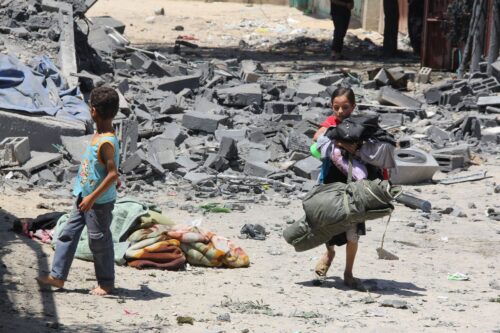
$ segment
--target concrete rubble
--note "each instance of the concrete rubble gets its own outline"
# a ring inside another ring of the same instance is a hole
[[[23,62],[42,51],[42,44],[61,69],[71,88],[78,83],[85,97],[93,87],[105,84],[116,88],[120,94],[120,111],[115,120],[116,131],[122,143],[121,158],[121,172],[125,187],[124,194],[140,189],[163,189],[172,188],[202,197],[226,196],[231,197],[241,193],[262,193],[264,186],[284,195],[300,195],[309,190],[320,173],[321,162],[310,156],[309,147],[315,131],[323,120],[331,114],[330,94],[339,86],[351,86],[356,91],[359,112],[370,111],[380,113],[381,125],[399,138],[400,148],[397,152],[397,168],[391,172],[393,181],[400,184],[413,184],[432,181],[435,171],[452,172],[466,169],[477,154],[484,158],[497,158],[500,136],[500,84],[496,76],[475,73],[463,79],[432,82],[432,71],[424,67],[417,73],[398,67],[377,68],[366,73],[349,72],[341,70],[284,77],[279,74],[267,73],[261,64],[252,60],[192,60],[179,54],[155,50],[142,50],[131,46],[125,35],[125,24],[110,17],[88,18],[89,36],[82,36],[82,17],[94,1],[75,1],[61,7],[49,0],[28,1],[24,4],[6,1],[0,7],[2,13],[11,13],[0,19],[0,32],[9,36],[7,44],[0,45],[1,50],[17,50],[20,45],[30,50],[19,57]],[[75,172],[85,141],[92,132],[82,124],[55,119],[49,116],[35,117],[0,109],[0,162],[2,174],[31,185],[39,183],[58,183],[60,187],[70,187],[69,181]],[[80,54],[78,63],[74,53]],[[420,89],[413,89],[417,81]]]

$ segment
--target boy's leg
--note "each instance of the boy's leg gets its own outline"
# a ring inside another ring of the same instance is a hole
[[[358,248],[359,235],[357,233],[357,227],[355,226],[346,232],[347,239],[346,250],[346,264],[344,274],[344,283],[348,286],[354,289],[359,289],[360,285],[359,280],[354,277],[353,272],[353,267],[356,255]]]
[[[79,200],[78,198],[74,207],[73,207],[67,222],[63,230],[57,239],[56,244],[56,248],[51,270],[50,275],[45,277],[42,276],[36,279],[42,285],[50,285],[61,288],[66,280],[77,248],[81,233],[85,225],[83,214],[79,211],[78,206]]]
[[[89,246],[93,254],[96,277],[98,282],[99,288],[94,289],[92,293],[103,295],[110,292],[114,285],[114,253],[112,237],[110,227],[112,220],[112,213],[114,206],[114,202],[105,204],[95,204],[93,208],[85,214],[85,218],[87,226],[89,239]]]

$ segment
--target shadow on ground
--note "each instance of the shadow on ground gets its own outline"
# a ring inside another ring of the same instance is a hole
[[[398,64],[405,65],[419,65],[419,58],[409,52],[399,52],[397,56],[390,58],[381,58],[381,49],[370,42],[358,40],[351,46],[346,46],[344,51],[345,59],[334,61],[330,59],[330,50],[329,41],[300,36],[290,41],[279,42],[263,49],[257,49],[243,44],[238,47],[206,47],[190,48],[186,46],[180,46],[180,55],[192,61],[208,60],[214,58],[223,60],[232,59],[249,59],[261,62],[264,66],[268,63],[282,63],[290,66],[290,63],[298,63],[296,69],[302,71],[331,69],[340,67],[347,68],[359,68],[360,62],[370,62],[373,67],[386,65],[390,66]],[[135,45],[136,47],[168,54],[174,53],[174,43],[164,43],[162,44],[151,44]],[[188,41],[194,43],[197,41]]]
[[[53,293],[48,293],[37,290],[30,291],[33,295],[33,301],[40,299],[42,303],[42,312],[33,313],[27,304],[18,304],[16,300],[17,296],[23,294],[25,297],[26,289],[23,293],[25,281],[41,274],[47,273],[50,267],[47,256],[42,252],[42,245],[28,238],[18,235],[10,230],[17,217],[0,208],[0,328],[0,332],[53,332],[60,329],[66,332],[110,332],[110,330],[94,324],[65,326],[60,326],[57,308]],[[37,265],[33,267],[33,275],[21,276],[6,264],[14,258],[24,265],[23,258],[37,257]],[[15,253],[11,247],[15,244],[23,244],[23,253]]]
[[[386,295],[395,295],[411,297],[416,296],[424,296],[426,295],[420,292],[426,292],[426,289],[417,286],[410,282],[401,282],[392,280],[378,279],[367,279],[365,280],[361,279],[362,285],[359,290],[360,292],[364,292],[368,291],[375,294]],[[352,289],[346,286],[340,277],[328,277],[321,285],[316,285],[314,280],[299,282],[295,283],[306,287],[327,288],[333,288],[346,291]]]

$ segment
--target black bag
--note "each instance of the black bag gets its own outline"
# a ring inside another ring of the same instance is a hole
[[[348,142],[360,142],[365,141],[372,137],[376,133],[379,128],[379,115],[352,115],[343,121],[335,127],[330,128],[326,133],[327,137],[334,140],[342,140]]]

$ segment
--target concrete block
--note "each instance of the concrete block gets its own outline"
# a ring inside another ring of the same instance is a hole
[[[432,69],[427,67],[422,67],[419,71],[418,73],[417,80],[419,83],[426,84],[430,82],[430,78],[432,73]]]
[[[281,171],[277,168],[273,166],[263,162],[256,161],[252,161],[248,159],[247,159],[245,164],[244,171],[245,174],[250,176],[265,177],[270,176],[268,175]]]
[[[312,156],[310,156],[296,163],[295,163],[292,169],[297,176],[312,180],[317,179],[321,169],[322,162]]]
[[[430,88],[424,92],[424,96],[426,100],[427,104],[438,104],[441,100],[443,93],[440,89],[436,88]]]
[[[271,158],[271,154],[268,150],[256,149],[250,149],[248,153],[247,161],[248,160],[256,162],[268,162]]]
[[[500,85],[498,81],[495,77],[489,77],[491,78],[473,80],[469,85],[470,89],[471,89],[473,94],[476,95],[483,92],[496,92],[500,91]]]
[[[369,81],[364,81],[363,84],[363,88],[366,89],[376,89],[378,86],[376,81],[374,80],[367,80]]]
[[[62,143],[66,150],[71,156],[73,160],[77,162],[81,162],[86,148],[91,139],[93,136],[92,134],[85,136],[78,137],[66,136],[61,136]]]
[[[340,73],[333,73],[329,74],[319,74],[313,75],[303,80],[312,82],[317,83],[324,86],[329,86],[345,78],[344,74]]]
[[[298,86],[296,92],[296,96],[301,99],[304,99],[308,97],[316,97],[322,92],[326,90],[326,87],[318,83],[317,83],[310,81],[301,81]]]
[[[500,127],[491,127],[483,130],[482,133],[481,141],[486,143],[499,144],[500,142]]]
[[[172,141],[175,143],[175,146],[179,146],[187,137],[187,136],[179,125],[175,123],[169,123],[163,126],[164,130],[160,137],[162,137]]]
[[[219,148],[218,155],[223,157],[227,160],[231,161],[232,160],[237,160],[238,158],[238,151],[237,144],[236,140],[233,139],[229,137],[223,137],[220,142]]]
[[[262,91],[260,85],[255,83],[251,83],[228,88],[217,89],[216,94],[218,98],[224,105],[233,106],[241,106],[239,107],[248,106],[254,104],[261,105],[263,100]]]
[[[31,149],[35,151],[50,152],[55,152],[54,144],[62,144],[61,136],[82,136],[86,134],[86,129],[84,123],[77,121],[69,121],[48,116],[35,116],[22,114],[6,111],[0,111],[0,140],[10,137],[29,137],[30,145]]]
[[[51,170],[47,169],[44,169],[39,172],[38,173],[39,181],[48,182],[57,182],[57,178],[56,176]]]
[[[117,138],[119,139],[120,143],[121,156],[122,160],[126,159],[129,156],[134,153],[137,149],[137,144],[139,136],[139,126],[137,121],[132,119],[124,119],[114,124],[115,128],[115,133],[117,133]]]
[[[435,150],[432,151],[432,154],[443,155],[448,155],[461,156],[464,158],[464,162],[469,162],[471,157],[470,149],[468,145],[467,144],[463,144],[461,145],[453,146]]]
[[[400,113],[381,113],[379,118],[380,126],[383,128],[388,128],[399,127],[404,125],[404,115]]]
[[[163,91],[171,91],[175,93],[178,93],[184,89],[189,89],[193,90],[199,88],[200,82],[200,77],[197,75],[187,75],[185,76],[179,76],[163,79],[157,88]]]
[[[440,167],[440,170],[444,172],[448,172],[457,169],[463,168],[465,164],[465,161],[464,156],[453,155],[441,154],[432,153],[432,155],[438,163]]]
[[[219,129],[215,131],[215,136],[216,140],[220,142],[223,137],[228,137],[233,139],[237,142],[244,140],[246,138],[247,130],[248,129]]]
[[[396,68],[391,68],[387,70],[387,75],[390,81],[391,86],[397,89],[401,88],[406,89],[407,85],[407,77],[405,72],[403,68],[401,67],[394,67]]]
[[[405,95],[394,89],[387,86],[380,89],[380,94],[378,100],[381,104],[386,105],[393,105],[401,107],[415,108],[417,109],[421,108],[421,103],[415,99]]]
[[[179,167],[184,168],[189,171],[196,169],[199,165],[186,156],[180,156],[176,159],[176,163],[177,163]]]
[[[487,96],[479,97],[477,103],[477,105],[481,107],[492,106],[496,106],[500,105],[500,95],[495,95],[497,96]]]
[[[189,181],[193,184],[195,185],[201,182],[209,180],[213,178],[214,177],[206,173],[188,172],[183,178]]]
[[[441,129],[436,126],[432,125],[427,129],[426,134],[428,138],[429,139],[437,143],[442,143],[445,141],[449,141],[451,137],[449,133]]]
[[[268,114],[280,114],[289,113],[293,111],[297,106],[298,104],[293,102],[279,101],[272,101],[270,102],[266,102],[264,106],[264,112]]]
[[[3,156],[0,154],[0,164],[7,165],[22,165],[28,161],[31,157],[30,146],[28,137],[10,137],[3,139],[0,143],[0,148],[3,152]],[[1,162],[3,158],[3,163]]]
[[[415,148],[403,149],[396,150],[395,155],[396,167],[391,172],[390,180],[395,184],[409,185],[410,184],[416,184],[431,180],[435,172],[441,168],[432,155],[422,150]]]
[[[156,153],[155,155],[158,162],[163,167],[168,170],[173,171],[178,167],[178,165],[176,161],[175,151],[170,149],[166,149],[164,150]]]
[[[261,66],[257,63],[252,60],[243,60],[240,64],[240,70],[239,75],[243,82],[248,83],[254,83],[258,81],[260,77],[260,75],[256,73],[255,72],[260,69],[261,69]]]
[[[130,62],[133,68],[137,70],[141,70],[142,69],[144,64],[151,60],[147,55],[141,52],[137,51],[134,51],[130,56]]]
[[[204,167],[206,167],[222,172],[228,168],[229,164],[228,160],[226,159],[222,156],[218,154],[209,154],[206,160],[205,159]]]
[[[492,74],[499,82],[500,80],[500,60],[496,61],[497,62],[492,63]]]
[[[128,157],[121,163],[121,167],[120,167],[123,173],[125,174],[129,173],[139,166],[146,158],[146,154],[141,150],[136,150],[132,155]]]
[[[225,116],[198,112],[196,111],[185,113],[182,119],[182,125],[187,128],[192,130],[205,132],[209,133],[213,133],[217,130],[218,124],[227,118]]]
[[[267,138],[263,131],[259,130],[254,130],[249,133],[248,138],[250,142],[257,143],[264,142]]]
[[[195,100],[194,106],[194,110],[198,112],[205,113],[211,113],[213,112],[218,113],[222,110],[221,106],[217,104],[212,102],[206,98],[201,96],[197,96]]]
[[[173,140],[162,135],[159,135],[149,139],[148,146],[149,144],[149,149],[147,150],[150,150],[155,153],[163,152],[168,150],[175,151],[176,146],[174,140]]]
[[[58,58],[61,71],[69,87],[75,87],[78,83],[78,78],[71,75],[78,73],[74,34],[74,29],[73,8],[70,4],[64,3],[59,3],[58,8],[59,8],[58,19],[61,32],[59,40],[59,45],[60,43]]]
[[[160,109],[160,113],[163,114],[171,114],[182,113],[183,109],[178,107],[178,102],[176,94],[175,94],[171,92],[166,92],[165,96],[161,99]]]

